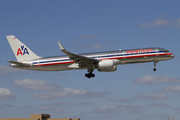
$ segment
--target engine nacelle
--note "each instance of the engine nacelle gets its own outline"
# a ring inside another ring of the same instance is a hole
[[[103,68],[99,69],[98,67],[98,71],[103,72],[112,72],[117,70],[117,66],[113,66],[112,68],[105,68],[101,69]]]
[[[104,61],[100,61],[98,64],[98,71],[106,72],[110,72],[115,71],[117,70],[117,66],[114,65],[114,61],[112,60],[102,60]]]
[[[104,68],[112,68],[114,65],[114,61],[112,60],[103,60],[98,63],[98,68],[102,69],[101,68],[103,69]]]

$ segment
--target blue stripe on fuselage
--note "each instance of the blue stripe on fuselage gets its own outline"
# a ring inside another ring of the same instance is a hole
[[[104,56],[104,55],[101,56],[89,57],[94,59],[99,58],[109,58],[121,56],[127,56],[136,55],[145,54],[158,53],[164,53],[164,51],[160,51],[156,52],[154,51],[152,52],[146,52],[138,53],[134,53],[122,54],[124,53],[113,55],[115,54],[111,55],[108,55]],[[35,64],[39,65],[37,64],[51,63],[62,62],[66,62],[71,60],[69,59],[63,59],[61,60],[56,60],[48,61],[50,60],[46,61],[35,62],[31,63],[35,65]]]

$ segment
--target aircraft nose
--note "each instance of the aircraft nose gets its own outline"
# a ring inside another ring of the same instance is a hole
[[[174,58],[176,56],[173,54],[172,53],[171,58]]]

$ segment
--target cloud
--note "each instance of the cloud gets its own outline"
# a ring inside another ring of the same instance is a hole
[[[117,107],[109,107],[106,105],[104,105],[102,106],[94,109],[95,114],[96,113],[111,113],[117,111],[116,108]]]
[[[49,92],[45,92],[41,94],[38,94],[38,93],[33,96],[33,98],[40,99],[53,99],[67,97],[71,97],[84,95],[84,94],[88,92],[86,90],[78,89],[80,90],[71,88],[64,88],[66,89],[62,89],[57,91]]]
[[[64,102],[56,102],[54,103],[51,104],[57,106],[66,105],[74,105],[76,103]]]
[[[179,18],[175,21],[170,22],[168,19],[163,18],[159,18],[157,19],[152,22],[147,22],[140,25],[139,24],[139,28],[144,28],[153,27],[157,27],[164,26],[170,24],[173,26],[171,27],[178,28],[180,27],[180,18]]]
[[[108,101],[113,102],[126,102],[130,101],[129,98],[115,99],[117,98],[109,98]]]
[[[48,106],[41,106],[35,109],[42,111],[46,110],[50,110],[52,108]]]
[[[119,110],[125,110],[130,112],[131,113],[135,113],[133,114],[138,113],[142,113],[143,111],[141,106],[137,105],[118,105],[117,108]]]
[[[168,96],[165,94],[141,94],[143,95],[138,95],[134,97],[138,99],[151,100],[165,100]]]
[[[163,89],[163,91],[168,92],[180,92],[180,85],[178,86],[176,86],[172,87],[168,86]]]
[[[140,28],[153,27],[153,26],[157,27],[164,26],[168,24],[169,24],[169,20],[168,20],[164,18],[161,18],[157,19],[152,22],[148,22],[144,23],[139,26]]]
[[[0,113],[2,110],[2,112],[10,110],[14,107],[16,106],[9,104],[1,104],[0,107]]]
[[[38,93],[32,96],[33,98],[40,99],[55,99],[60,98],[77,97],[89,97],[93,98],[104,97],[106,95],[112,93],[107,91],[97,92],[89,91],[81,89],[67,88],[62,88],[59,86],[58,85],[49,83],[43,80],[34,80],[28,79],[25,79],[21,80],[15,80],[13,83],[13,85],[17,86],[20,89],[37,90],[42,91],[46,91],[48,92]]]
[[[94,105],[96,103],[90,102],[85,102],[81,103],[78,103],[78,105]]]
[[[94,111],[96,113],[100,113],[107,114],[111,113],[110,114],[115,112],[122,111],[127,111],[132,114],[139,113],[143,112],[142,107],[138,105],[118,105],[114,107],[109,107],[106,105],[104,105],[98,108],[95,108]]]
[[[175,21],[174,26],[175,27],[180,27],[180,17],[179,19]]]
[[[24,70],[14,68],[7,66],[0,65],[0,75],[11,73],[16,73],[24,71]]]
[[[180,83],[180,78],[174,78],[159,76],[150,76],[149,75],[139,78],[133,80],[134,83],[141,84],[147,84],[158,83],[162,83],[175,84]]]
[[[115,102],[120,102],[120,99],[112,98],[110,98],[106,101]]]
[[[103,97],[108,94],[109,94],[111,93],[107,91],[99,92],[94,92],[81,89],[67,88],[63,88],[65,89],[59,89],[58,91],[46,92],[45,92],[41,94],[38,93],[32,96],[33,98],[40,99],[53,99],[62,98],[77,97],[92,97],[90,98],[94,97],[96,98],[99,97]]]
[[[142,24],[139,26],[140,28],[149,27],[151,26],[151,23],[147,22],[147,23]]]
[[[143,116],[146,118],[150,118],[150,120],[155,119],[153,118],[160,119],[166,119],[168,115],[169,114],[159,113],[154,113],[152,114],[147,114]]]
[[[4,88],[0,88],[0,100],[4,100],[11,99],[15,98],[14,92],[13,94],[10,90]]]
[[[9,104],[2,104],[1,106],[0,104],[0,108],[11,108],[16,106]]]
[[[98,92],[88,91],[86,91],[88,92],[81,97],[85,97],[96,98],[100,98],[105,96],[109,94],[111,94],[111,92],[107,91]]]
[[[18,109],[20,109],[24,111],[25,110],[29,109],[33,110],[35,108],[33,106],[26,104],[23,105],[18,107]]]
[[[159,18],[161,19],[155,19],[157,20],[153,21],[152,25],[157,26],[163,26],[169,24],[169,21],[168,20],[164,18]]]
[[[41,106],[35,109],[38,111],[46,111],[54,113],[63,113],[64,111],[63,110],[59,108],[55,108],[44,105],[45,106]]]
[[[91,102],[87,102],[77,103],[63,102],[56,102],[51,104],[55,106],[60,106],[64,105],[68,106],[68,105],[72,106],[73,105],[94,105],[96,103]]]
[[[167,109],[168,105],[164,103],[154,103],[152,104],[148,104],[145,106],[150,107],[166,107]]]
[[[47,91],[58,90],[60,87],[57,85],[49,83],[43,80],[40,81],[38,80],[22,79],[24,80],[15,80],[13,83],[14,85],[21,89],[37,90],[43,90]]]

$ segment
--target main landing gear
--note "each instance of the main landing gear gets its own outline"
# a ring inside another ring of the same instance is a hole
[[[159,62],[154,62],[154,67],[153,71],[156,71],[156,63],[157,63]]]
[[[95,77],[95,74],[92,73],[94,70],[93,66],[88,66],[88,70],[87,68],[88,73],[84,74],[86,75],[84,76],[88,78]]]
[[[94,75],[91,71],[90,73],[86,73],[85,76],[86,77],[88,78],[95,77],[95,73]]]

